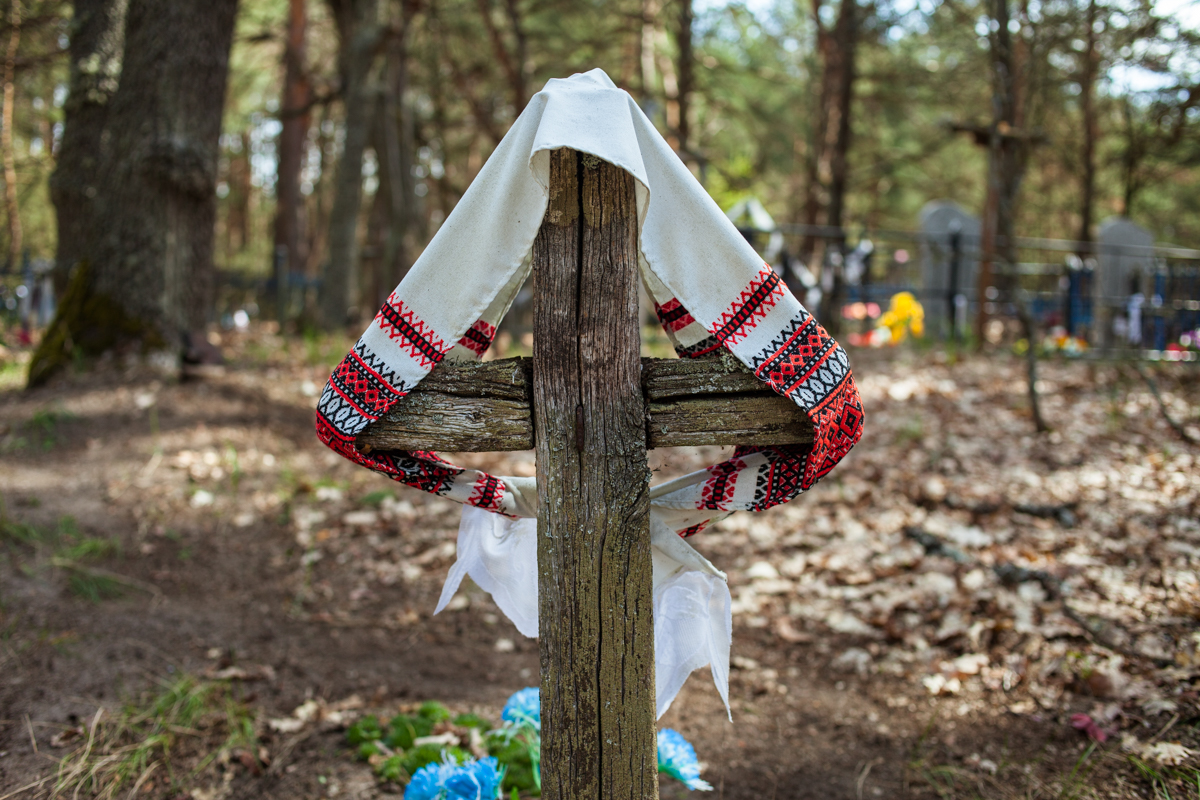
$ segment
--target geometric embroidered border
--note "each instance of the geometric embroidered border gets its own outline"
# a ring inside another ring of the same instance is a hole
[[[712,466],[694,501],[698,509],[729,512],[738,509],[760,511],[791,500],[833,469],[863,435],[863,406],[844,352],[811,315],[801,309],[749,363],[758,378],[805,409],[814,429],[814,443],[769,447],[737,447],[729,460]],[[319,440],[348,459],[412,487],[492,511],[500,511],[505,492],[502,480],[481,471],[466,471],[429,452],[359,452],[353,441],[369,424],[386,414],[410,389],[361,339],[332,372],[316,408],[316,427]],[[680,358],[696,358],[744,339],[786,292],[778,276],[769,267],[757,275],[707,334],[675,297],[655,309]],[[376,317],[383,332],[426,369],[432,369],[451,348],[392,293]],[[495,336],[495,328],[480,319],[456,342],[481,357]],[[709,524],[703,521],[680,532],[684,535],[695,533]],[[684,346],[676,334],[700,340]],[[750,467],[745,458],[758,453]]]
[[[781,278],[769,266],[765,266],[740,294],[730,307],[709,330],[724,345],[735,344],[746,336],[778,301],[784,294],[785,290]]]
[[[498,511],[504,491],[503,484],[499,479],[491,475],[483,473],[474,485],[473,491],[468,500],[468,504],[490,511]]]
[[[739,474],[746,466],[743,461],[735,457],[708,468],[711,477],[706,480],[703,486],[700,500],[697,504],[698,508],[708,510],[731,510],[728,505],[733,498],[737,483]]]
[[[391,339],[396,340],[400,348],[407,351],[426,371],[439,363],[450,348],[428,328],[425,323],[410,310],[406,308],[394,290],[374,318]]]
[[[481,319],[475,322],[459,341],[458,344],[472,351],[478,357],[482,357],[490,345],[496,334],[496,328],[485,321]]]
[[[661,325],[668,331],[675,333],[696,321],[678,299],[672,298],[662,305],[655,304],[656,314]]]
[[[812,316],[802,309],[750,363],[757,377],[805,409],[814,429],[814,443],[769,447],[737,446],[731,459],[708,468],[709,475],[696,502],[697,509],[729,511],[739,480],[750,480],[750,475],[740,475],[746,467],[743,457],[759,452],[767,461],[755,468],[753,499],[738,501],[737,507],[758,512],[789,501],[812,486],[841,460],[861,437],[863,428],[862,403],[844,352]],[[745,337],[784,291],[775,272],[763,270],[713,329],[713,336],[689,347],[675,346],[680,358],[697,357]],[[668,313],[659,312],[660,319],[679,320],[688,312],[674,299]]]
[[[360,339],[333,371],[316,408],[315,425],[318,438],[336,452],[357,464],[385,475],[410,487],[441,496],[460,493],[456,483],[465,470],[447,462],[434,452],[360,452],[354,440],[370,423],[385,415],[392,406],[407,394],[409,387]],[[393,296],[377,316],[389,336],[416,357],[432,362],[440,361],[446,348],[443,342],[427,332],[424,325]],[[498,510],[505,491],[501,480],[478,472],[469,496],[458,499],[492,510]],[[477,323],[471,334],[462,338],[473,342],[495,332]]]

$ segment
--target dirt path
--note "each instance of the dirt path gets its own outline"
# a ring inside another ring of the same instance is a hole
[[[1057,430],[1043,441],[1031,436],[1018,363],[1003,355],[948,364],[929,356],[865,353],[854,358],[867,410],[867,437],[841,468],[806,497],[760,516],[736,515],[693,541],[730,575],[735,604],[731,725],[705,672],[695,673],[662,723],[691,739],[720,798],[1031,797],[1198,797],[1200,621],[1200,450],[1177,439],[1134,372],[1056,361],[1044,365],[1045,413]],[[261,332],[224,342],[233,359],[224,374],[176,385],[113,370],[30,393],[0,393],[0,797],[49,776],[19,797],[47,797],[60,758],[79,751],[99,707],[115,720],[172,680],[217,681],[227,706],[250,720],[248,738],[236,748],[220,723],[176,733],[172,777],[163,768],[143,780],[138,797],[374,797],[397,791],[352,756],[342,729],[354,716],[433,699],[495,719],[509,693],[537,682],[537,652],[474,586],[446,613],[430,616],[454,552],[458,506],[390,484],[325,452],[311,432],[313,397],[343,343],[286,342]],[[1195,433],[1200,405],[1196,370],[1176,369],[1158,376],[1165,398]],[[714,449],[655,453],[656,480],[718,460]],[[532,474],[531,455],[461,457],[504,474]],[[1071,723],[1074,714],[1088,714],[1097,744]],[[664,797],[686,793],[663,780]]]

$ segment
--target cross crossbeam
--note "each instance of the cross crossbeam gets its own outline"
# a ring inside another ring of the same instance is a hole
[[[454,452],[491,452],[533,449],[537,436],[532,407],[533,359],[515,358],[486,362],[442,363],[407,396],[359,437],[358,444],[365,453],[374,450],[438,450]],[[641,385],[646,411],[646,448],[698,445],[780,445],[812,442],[811,420],[795,403],[774,393],[747,368],[727,353],[718,358],[684,359],[642,359]]]

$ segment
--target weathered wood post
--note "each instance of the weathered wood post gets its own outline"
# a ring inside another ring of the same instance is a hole
[[[535,296],[533,378],[539,499],[538,542],[542,725],[542,792],[547,800],[657,798],[652,594],[645,414],[641,385],[638,304],[638,232],[633,178],[623,170],[589,155],[562,148],[551,152],[549,205],[533,249]]]

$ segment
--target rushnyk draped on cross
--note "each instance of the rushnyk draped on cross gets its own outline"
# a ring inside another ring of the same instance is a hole
[[[524,621],[541,635],[543,793],[547,798],[656,797],[654,721],[682,682],[663,678],[710,662],[719,687],[728,657],[728,593],[721,574],[682,540],[736,510],[759,511],[793,498],[831,470],[862,435],[862,407],[844,353],[743,240],[627,94],[599,70],[548,83],[523,112],[413,268],[330,378],[316,410],[321,441],[355,462],[410,486],[465,503],[461,548],[468,530],[514,531],[536,516],[536,605]],[[537,275],[534,359],[476,364],[531,268]],[[646,447],[703,443],[740,445],[728,461],[658,487],[649,488]],[[522,449],[537,448],[537,479],[508,478],[453,466],[432,451]],[[682,360],[661,362],[639,360],[637,286],[640,275]],[[700,653],[681,652],[696,630],[671,639],[659,635],[687,622],[669,613],[676,600],[712,620]],[[479,558],[481,586],[492,549]]]

